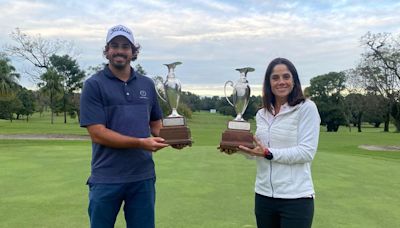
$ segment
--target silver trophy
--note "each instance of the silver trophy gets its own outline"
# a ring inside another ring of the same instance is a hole
[[[172,126],[185,125],[184,117],[177,113],[177,109],[179,105],[180,96],[181,92],[181,82],[175,77],[175,73],[174,71],[176,66],[182,64],[181,62],[176,62],[168,64],[163,64],[168,67],[168,74],[164,83],[161,78],[157,76],[156,82],[157,92],[160,99],[167,103],[171,110],[171,114],[167,118],[163,119],[163,126]]]
[[[250,123],[243,119],[243,115],[248,105],[251,91],[246,77],[248,72],[253,72],[255,68],[247,67],[243,68],[235,69],[240,72],[240,78],[234,84],[231,80],[226,82],[224,88],[225,97],[230,105],[233,106],[235,111],[237,115],[234,120],[228,122],[228,130],[225,131],[222,136],[222,140],[220,144],[220,148],[224,149],[233,150],[237,150],[238,145],[242,145],[250,148],[254,148],[253,141],[253,137],[250,131]],[[233,88],[232,98],[233,96],[232,102],[230,101],[226,91],[228,86]]]
[[[237,115],[234,121],[230,121],[228,125],[228,129],[233,129],[250,130],[250,124],[243,119],[243,115],[248,105],[251,91],[246,77],[248,72],[253,72],[255,68],[248,67],[244,68],[235,69],[240,72],[240,78],[235,84],[231,81],[226,81],[224,88],[225,97],[229,104],[234,107],[235,111]],[[233,87],[233,92],[232,96],[233,98],[232,103],[226,93],[226,89],[228,85]]]
[[[166,138],[166,142],[172,145],[178,144],[185,145],[191,145],[190,131],[187,127],[185,118],[176,111],[178,107],[181,93],[181,84],[179,80],[175,77],[175,73],[174,71],[176,66],[182,64],[181,62],[176,62],[168,64],[163,64],[168,67],[168,73],[167,77],[164,82],[160,76],[155,79],[156,90],[160,99],[167,103],[172,113],[162,120],[163,127],[160,132],[160,137]]]

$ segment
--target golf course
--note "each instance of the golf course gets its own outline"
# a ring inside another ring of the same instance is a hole
[[[91,142],[83,137],[87,135],[86,129],[79,128],[78,119],[68,119],[67,125],[63,123],[63,116],[56,117],[54,124],[50,124],[49,112],[41,117],[35,113],[28,121],[22,120],[0,120],[0,165],[0,228],[23,228],[27,227],[54,228],[60,227],[73,228],[90,227],[87,213],[88,189],[86,182],[90,172],[91,150]],[[226,123],[233,117],[207,112],[194,112],[188,122],[194,143],[192,147],[177,150],[170,148],[163,149],[154,154],[157,175],[156,188],[156,228],[255,228],[254,203],[254,186],[256,167],[255,161],[246,158],[240,154],[226,155],[217,150],[222,132],[226,129]],[[325,126],[321,126],[318,151],[312,165],[313,178],[316,191],[313,227],[322,228],[373,228],[378,227],[391,228],[400,227],[400,150],[385,150],[384,146],[400,147],[400,133],[394,133],[394,126],[387,132],[383,132],[383,128],[374,128],[365,122],[361,132],[341,126],[338,132],[326,132]],[[124,214],[120,213],[115,227],[125,227]],[[360,148],[361,145],[382,146],[381,150],[368,150]],[[44,136],[36,139],[27,139],[29,135],[36,136]],[[251,120],[253,133],[255,129],[254,120]]]

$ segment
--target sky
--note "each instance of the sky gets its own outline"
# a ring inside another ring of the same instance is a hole
[[[400,34],[400,1],[383,0],[379,1],[360,0],[294,1],[262,0],[232,1],[198,0],[170,1],[143,0],[129,1],[102,1],[62,0],[48,1],[0,0],[0,51],[7,45],[15,44],[9,35],[17,28],[32,36],[40,35],[44,39],[53,40],[57,39],[73,42],[75,49],[74,56],[83,70],[107,62],[102,53],[108,28],[121,23],[133,30],[135,42],[141,45],[141,51],[137,60],[132,65],[141,64],[149,77],[158,76],[166,77],[167,69],[163,64],[179,61],[184,64],[177,66],[175,73],[182,83],[182,90],[189,91],[202,96],[223,95],[225,82],[229,80],[235,81],[239,79],[239,74],[235,68],[252,67],[256,69],[247,76],[253,95],[260,95],[265,71],[269,62],[277,57],[283,57],[292,61],[298,70],[303,87],[309,85],[310,79],[322,74],[354,68],[360,60],[360,55],[364,50],[359,39],[369,31],[373,33],[384,32]],[[23,72],[30,64],[19,59],[11,58],[18,71]],[[36,87],[28,75],[22,74],[21,84],[29,88]]]

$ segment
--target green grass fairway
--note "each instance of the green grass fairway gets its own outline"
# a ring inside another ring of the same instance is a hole
[[[256,228],[253,211],[255,170],[255,162],[237,154],[229,156],[218,152],[216,148],[229,117],[202,112],[194,114],[189,123],[195,143],[193,147],[178,151],[170,148],[159,151],[154,156],[156,164],[157,180],[156,227],[165,228],[185,228],[189,227],[220,228]],[[361,133],[341,127],[340,133],[321,132],[319,149],[313,164],[313,175],[316,192],[314,226],[320,228],[352,227],[357,228],[400,227],[400,152],[368,151],[357,148],[361,144],[388,145],[400,145],[400,133],[383,133],[381,129],[368,128]],[[73,228],[88,227],[87,204],[88,189],[85,184],[90,168],[91,145],[89,141],[23,140],[0,140],[0,227],[15,228],[35,227],[52,228],[58,227]],[[12,123],[0,119],[0,134],[46,134],[44,133],[86,134],[84,129],[80,129],[75,119],[65,126],[59,116],[52,127],[47,119],[34,116],[30,122],[16,121]],[[116,227],[125,227],[123,213],[120,213]]]
[[[79,127],[78,123],[78,119],[73,119],[67,118],[67,124],[64,124],[64,120],[62,115],[56,117],[55,115],[54,124],[50,124],[50,112],[45,112],[40,118],[39,113],[35,113],[32,117],[30,117],[27,123],[26,120],[13,120],[12,124],[9,120],[0,119],[0,134],[61,134],[82,135],[86,135],[86,130]]]

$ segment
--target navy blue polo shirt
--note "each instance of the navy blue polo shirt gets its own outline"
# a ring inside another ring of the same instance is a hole
[[[149,122],[158,120],[162,118],[162,113],[158,103],[154,84],[151,79],[136,72],[131,68],[131,74],[129,79],[126,83],[113,75],[107,65],[103,70],[92,76],[85,81],[81,96],[80,107],[80,123],[81,127],[97,124],[101,124],[110,129],[124,135],[140,138],[147,138],[151,134]],[[91,174],[88,183],[125,183],[143,180],[155,177],[154,164],[151,152],[137,148],[120,149],[107,147],[96,143],[92,143],[92,151]]]

